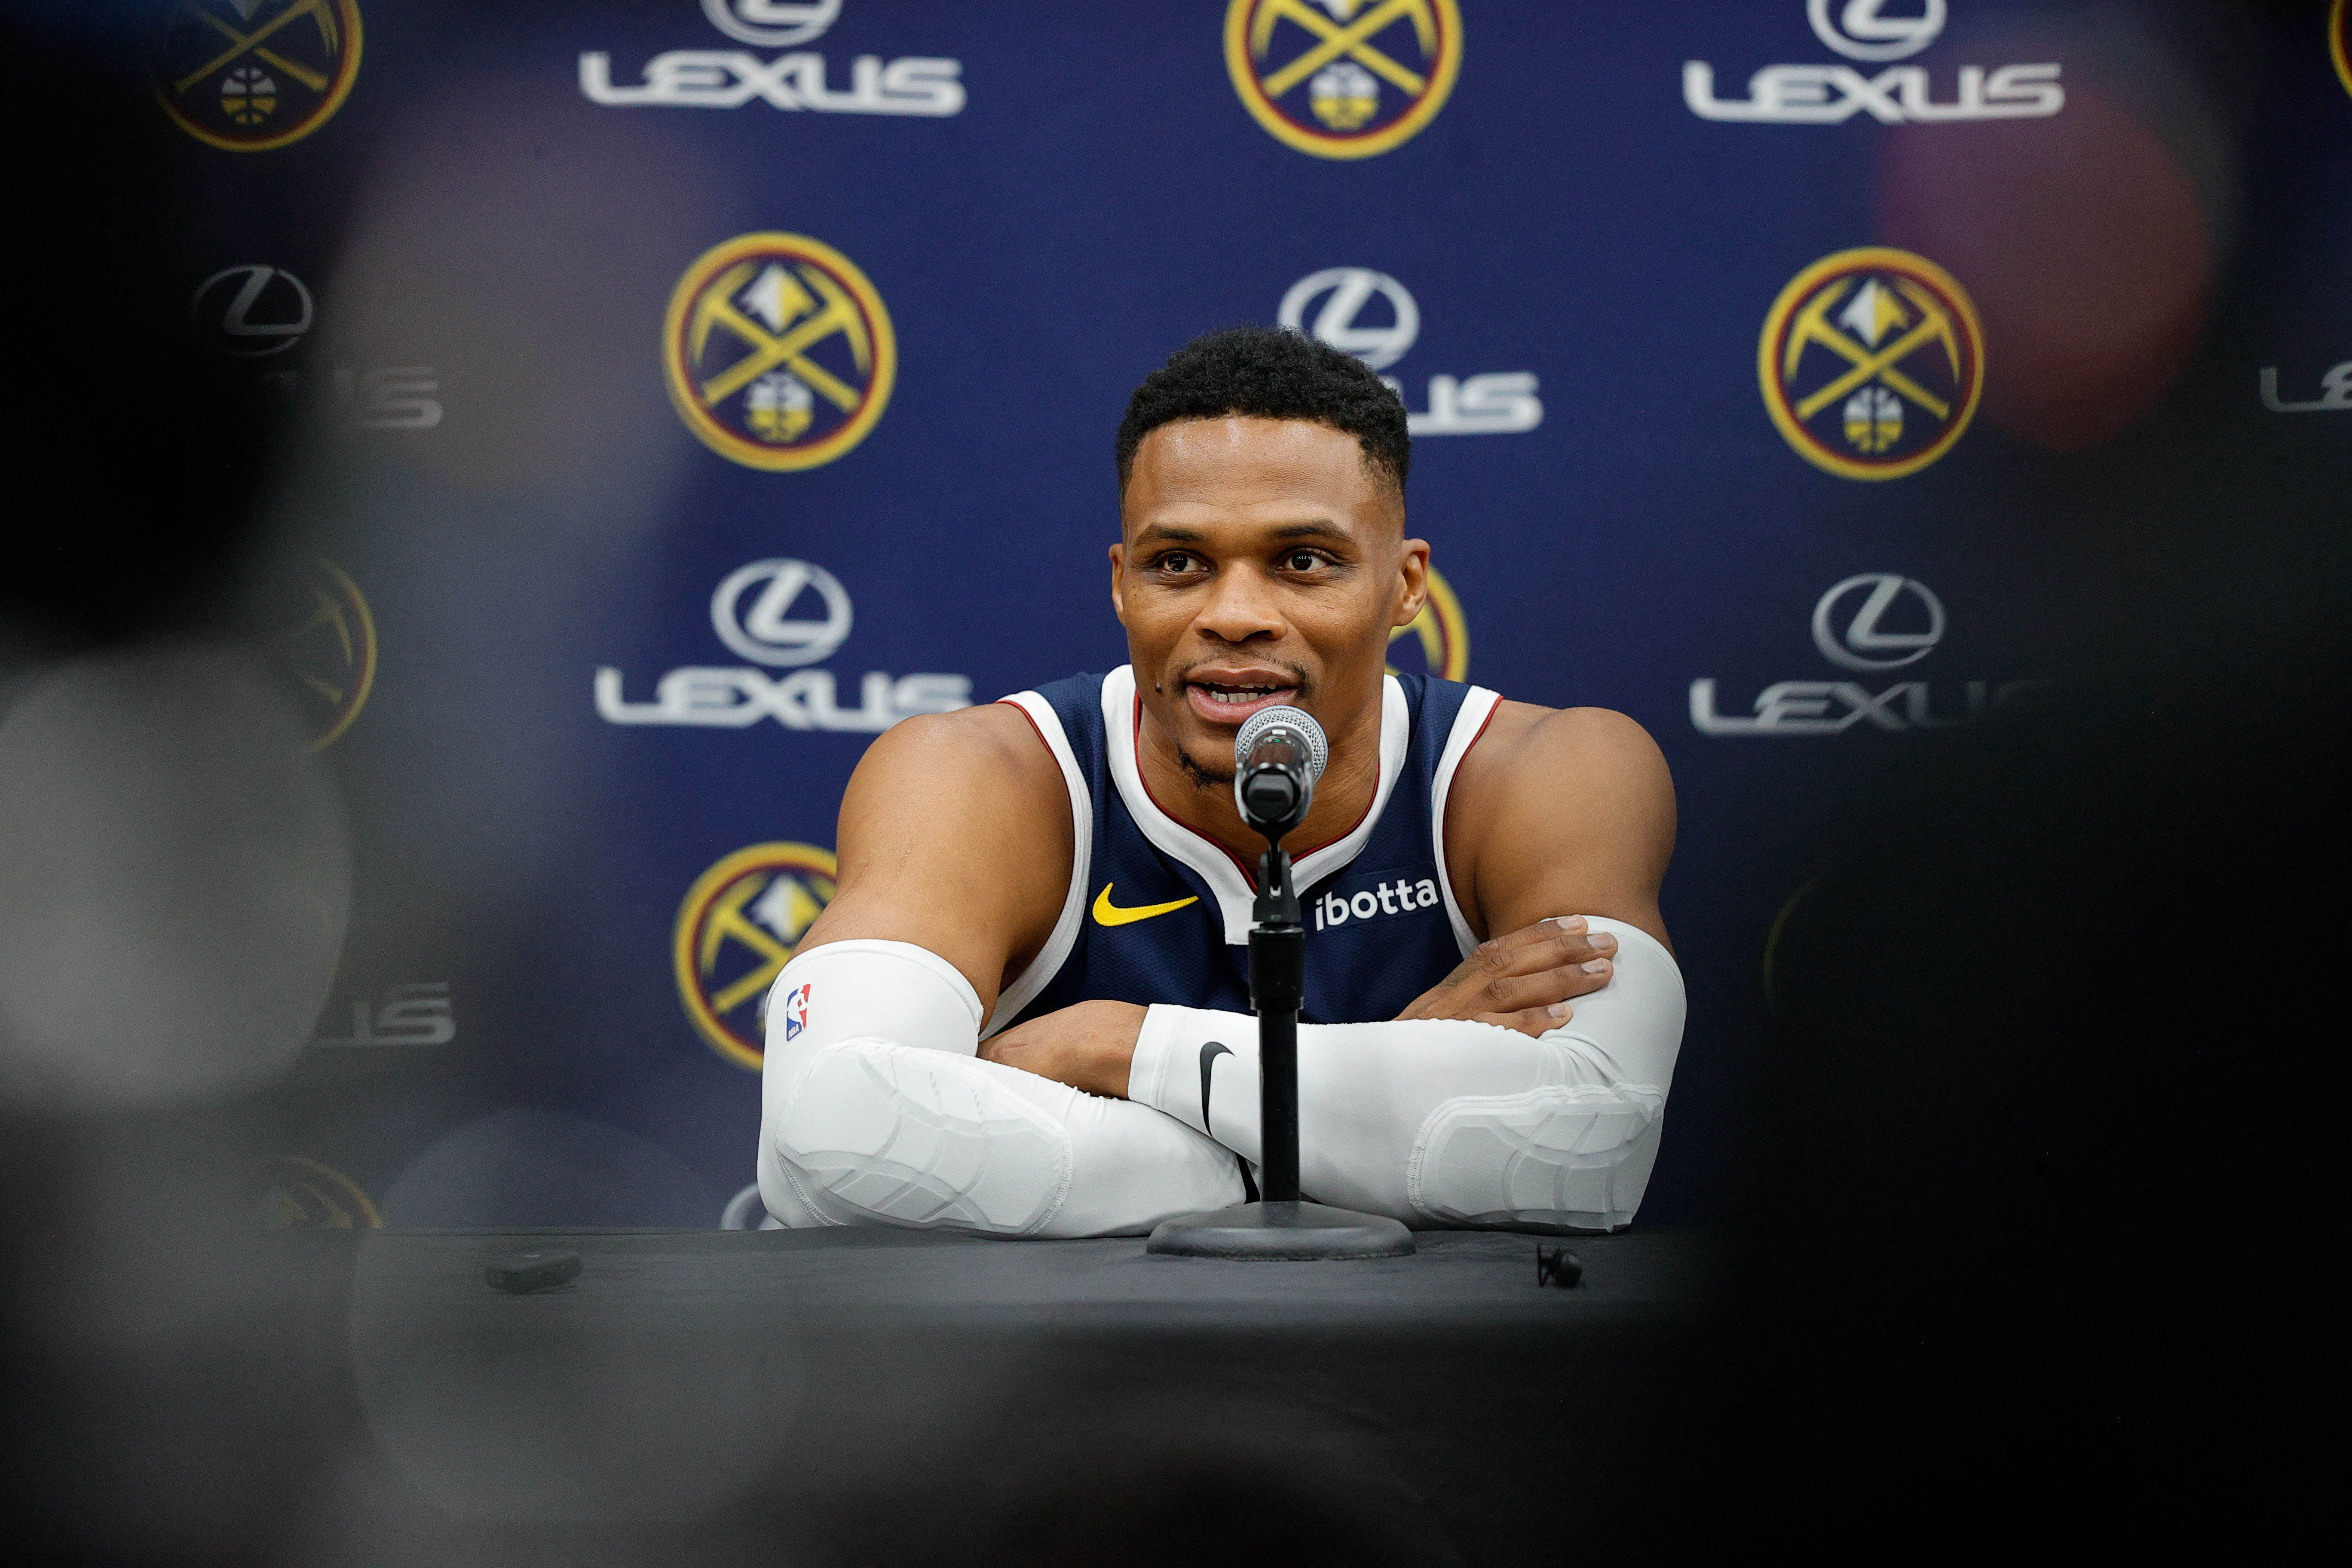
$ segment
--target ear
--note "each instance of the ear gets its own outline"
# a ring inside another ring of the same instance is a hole
[[[1391,627],[1402,627],[1409,625],[1419,616],[1427,601],[1427,582],[1430,548],[1426,542],[1415,539],[1402,541],[1399,563],[1398,596],[1391,621]]]
[[[1124,546],[1122,542],[1109,546],[1108,556],[1111,566],[1111,594],[1115,616],[1123,626],[1125,623],[1123,595]]]

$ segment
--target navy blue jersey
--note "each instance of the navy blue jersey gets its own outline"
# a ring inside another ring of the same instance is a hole
[[[1070,795],[1076,839],[1070,886],[1060,919],[1044,951],[1003,993],[988,1033],[1083,1000],[1108,999],[1248,1012],[1246,936],[1253,921],[1254,872],[1220,845],[1170,817],[1152,798],[1136,763],[1139,710],[1130,666],[1103,676],[1079,675],[1003,700],[1023,709],[1059,763]],[[1386,1021],[1449,973],[1475,943],[1447,879],[1442,828],[1447,794],[1460,762],[1493,714],[1497,695],[1483,689],[1417,675],[1385,678],[1378,791],[1365,816],[1346,837],[1295,858],[1294,874],[1307,934],[1304,1021],[1320,1023]]]

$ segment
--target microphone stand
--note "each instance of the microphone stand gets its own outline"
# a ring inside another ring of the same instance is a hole
[[[1266,837],[1249,942],[1251,1001],[1258,1017],[1261,1100],[1260,1201],[1171,1218],[1153,1229],[1145,1250],[1165,1256],[1268,1260],[1350,1259],[1405,1256],[1415,1250],[1412,1232],[1394,1219],[1321,1205],[1301,1198],[1297,1064],[1297,1016],[1303,1002],[1306,942],[1289,857],[1279,842],[1296,821],[1265,822],[1252,816],[1249,824]]]
[[[1251,1001],[1259,1019],[1262,1150],[1260,1189],[1265,1202],[1296,1203],[1300,1199],[1297,1079],[1297,1018],[1303,1002],[1306,935],[1292,879],[1290,857],[1271,836],[1261,863],[1259,888],[1254,907],[1255,922],[1248,940]]]

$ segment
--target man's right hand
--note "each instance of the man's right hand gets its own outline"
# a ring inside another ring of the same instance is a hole
[[[1438,985],[1426,992],[1397,1016],[1401,1019],[1464,1019],[1491,1024],[1538,1037],[1572,1017],[1571,999],[1598,990],[1609,983],[1617,939],[1605,932],[1590,932],[1583,916],[1552,918],[1481,944]]]

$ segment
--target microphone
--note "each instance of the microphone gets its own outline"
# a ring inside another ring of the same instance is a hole
[[[1234,796],[1239,811],[1247,825],[1274,841],[1296,828],[1307,815],[1315,784],[1328,763],[1328,742],[1318,721],[1297,707],[1276,706],[1253,713],[1241,727],[1235,742]]]

